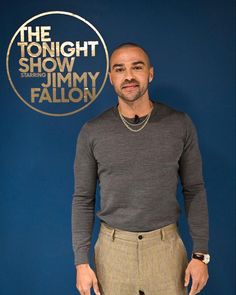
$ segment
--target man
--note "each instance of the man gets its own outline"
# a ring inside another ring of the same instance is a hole
[[[111,55],[109,78],[118,96],[118,104],[83,125],[78,138],[74,167],[75,179],[75,191],[73,196],[72,219],[73,247],[77,272],[77,287],[81,295],[88,295],[92,286],[96,295],[134,295],[138,294],[155,295],[180,295],[187,294],[187,287],[192,279],[190,295],[199,293],[208,280],[208,214],[206,196],[202,174],[201,160],[195,127],[188,115],[149,98],[148,85],[153,80],[154,72],[147,52],[137,44],[125,43],[116,48]],[[178,231],[177,224],[180,210],[176,198],[176,188],[179,175],[181,180],[189,227],[193,242],[193,255],[188,263],[186,250]],[[96,185],[97,178],[99,182],[101,199],[101,209],[97,214],[101,221],[99,236],[95,246],[95,272],[90,268],[88,254],[93,226]]]

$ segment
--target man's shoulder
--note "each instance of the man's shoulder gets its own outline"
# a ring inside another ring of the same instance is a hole
[[[83,127],[86,129],[88,129],[87,128],[91,130],[95,129],[97,130],[102,127],[107,126],[108,121],[110,123],[111,123],[113,118],[114,118],[114,106],[113,106],[109,108],[96,115],[96,116],[90,119],[85,123]]]
[[[156,114],[157,121],[163,120],[163,126],[172,126],[170,127],[177,131],[182,130],[185,134],[186,130],[192,130],[196,128],[194,123],[190,115],[186,112],[182,110],[179,110],[164,103],[158,101],[157,106],[159,109],[159,113],[158,115],[158,110]]]
[[[159,102],[156,102],[157,106],[157,114],[155,114],[159,117],[166,118],[173,120],[185,120],[185,118],[187,114],[183,111],[168,105],[168,104],[161,102],[157,101]]]

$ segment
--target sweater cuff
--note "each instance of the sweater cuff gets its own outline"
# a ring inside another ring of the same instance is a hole
[[[208,240],[204,239],[196,239],[198,240],[194,240],[193,243],[193,253],[196,252],[208,254],[209,249],[208,248]]]
[[[83,251],[81,250],[77,253],[75,253],[74,258],[74,265],[83,264],[87,263],[88,265],[89,263],[88,251]]]

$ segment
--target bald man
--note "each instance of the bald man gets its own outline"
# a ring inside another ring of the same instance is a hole
[[[192,281],[190,295],[198,294],[208,281],[208,264],[210,257],[208,253],[208,214],[206,193],[203,180],[201,156],[199,149],[196,129],[191,119],[186,113],[178,111],[149,97],[148,87],[154,76],[154,70],[147,51],[135,43],[125,43],[117,47],[111,55],[109,79],[118,97],[118,103],[83,125],[78,136],[74,166],[75,182],[72,209],[72,224],[73,246],[77,276],[77,287],[81,295],[89,295],[92,286],[96,295],[136,295],[140,294],[153,295],[186,295],[190,277]],[[190,262],[178,228],[178,221],[180,210],[176,197],[176,190],[179,176],[181,181],[188,223],[193,243],[193,247]],[[101,222],[99,235],[94,248],[94,271],[89,265],[89,251],[95,215],[95,197],[97,181],[100,187],[100,211],[96,213]]]

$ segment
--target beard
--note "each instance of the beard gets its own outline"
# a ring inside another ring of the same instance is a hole
[[[147,83],[141,87],[140,88],[140,84],[135,80],[127,81],[127,80],[122,83],[120,87],[121,88],[114,88],[115,91],[119,98],[121,98],[124,102],[129,103],[131,103],[137,100],[143,96],[146,92],[148,88],[148,80]],[[130,84],[134,84],[137,85],[134,90],[133,90],[129,92],[128,90],[126,94],[125,91],[122,90],[126,88],[124,87]]]

